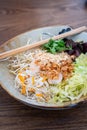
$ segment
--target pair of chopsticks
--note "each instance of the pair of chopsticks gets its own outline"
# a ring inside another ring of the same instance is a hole
[[[14,55],[28,50],[42,45],[46,43],[50,40],[50,39],[51,38],[44,40],[36,42],[36,43],[28,45],[23,46],[15,49],[4,52],[0,54],[0,59],[6,58]],[[66,37],[74,35],[84,31],[87,30],[87,27],[86,26],[82,26],[82,27],[77,28],[63,34],[62,34],[52,37],[52,39],[57,40],[58,39],[62,39]]]

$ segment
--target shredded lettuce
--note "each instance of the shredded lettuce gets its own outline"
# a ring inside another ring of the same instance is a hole
[[[54,103],[57,102],[64,102],[76,100],[82,97],[82,96],[86,96],[87,94],[87,54],[81,54],[76,60],[76,62],[74,64],[75,67],[72,77],[61,83],[52,87],[51,88],[51,92],[53,93],[53,97],[52,100]]]

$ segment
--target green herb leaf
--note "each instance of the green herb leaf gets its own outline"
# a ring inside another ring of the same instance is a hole
[[[47,51],[48,52],[55,54],[55,53],[64,51],[68,50],[72,50],[72,47],[71,46],[67,47],[65,46],[65,42],[62,40],[56,40],[50,39],[48,43],[47,43],[42,46],[44,50],[45,48]]]

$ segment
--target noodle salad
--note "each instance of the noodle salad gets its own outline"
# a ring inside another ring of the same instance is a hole
[[[39,48],[33,49],[29,51],[24,52],[9,58],[9,63],[8,67],[11,74],[12,73],[15,77],[15,88],[23,95],[28,99],[36,100],[38,102],[45,102],[49,103],[66,102],[76,100],[82,97],[87,95],[87,57],[86,50],[84,53],[84,45],[86,45],[86,43],[78,43],[71,40],[65,39],[63,40],[51,40],[46,44]]]

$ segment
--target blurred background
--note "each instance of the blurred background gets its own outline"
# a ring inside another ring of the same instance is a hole
[[[20,33],[24,32],[33,28],[44,27],[42,26],[60,25],[65,24],[75,27],[83,25],[87,25],[87,1],[85,0],[0,0],[0,39],[1,43],[2,43],[8,39]]]

